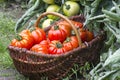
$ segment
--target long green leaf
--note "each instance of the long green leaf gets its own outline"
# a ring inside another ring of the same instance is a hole
[[[116,64],[120,64],[120,48],[114,52],[113,55],[112,55],[109,57],[108,57],[103,66],[106,67],[107,66],[111,66],[112,68],[112,65]],[[120,66],[119,67],[120,69]]]
[[[30,18],[31,18],[35,15],[37,15],[35,14],[41,12],[45,9],[40,8],[41,5],[44,5],[41,0],[37,0],[33,6],[27,10],[23,16],[17,21],[15,28],[15,32],[17,32],[17,30],[24,26]],[[43,6],[43,8],[44,8],[44,7]]]
[[[102,9],[102,12],[109,17],[114,20],[119,21],[120,21],[120,16],[117,14],[113,12]]]

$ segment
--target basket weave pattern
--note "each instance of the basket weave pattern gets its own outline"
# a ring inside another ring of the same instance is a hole
[[[93,40],[87,43],[87,45],[83,44],[84,45],[77,47],[79,48],[74,49],[71,51],[67,52],[64,54],[56,55],[42,54],[38,54],[36,53],[23,48],[20,48],[12,46],[8,46],[9,51],[10,55],[13,60],[15,66],[18,71],[22,74],[31,78],[31,80],[40,80],[42,76],[43,77],[48,77],[48,80],[58,80],[67,75],[72,68],[73,68],[74,64],[79,64],[77,65],[82,66],[86,63],[84,62],[89,62],[95,64],[97,64],[99,61],[100,53],[99,53],[101,49],[102,45],[104,41],[104,33],[102,33],[98,35]],[[78,15],[78,16],[71,17],[70,20],[78,21],[79,22],[83,23],[85,19],[84,18],[82,15]],[[48,28],[44,31],[48,31],[50,29]]]

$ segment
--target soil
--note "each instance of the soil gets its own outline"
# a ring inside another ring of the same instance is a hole
[[[7,3],[5,4],[0,4],[1,8],[0,6],[0,12],[4,13],[5,14],[10,17],[12,17],[15,21],[17,19],[18,20],[25,12],[27,7],[25,8],[26,7],[22,8],[21,4],[15,3]]]

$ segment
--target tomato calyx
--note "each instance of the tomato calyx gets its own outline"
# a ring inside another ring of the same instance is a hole
[[[30,28],[30,32],[37,30],[35,29],[37,28],[34,27]]]
[[[70,42],[71,40],[70,36],[69,38],[68,36],[65,41],[66,42]]]
[[[56,45],[57,48],[62,48],[64,46],[59,42],[57,42]]]
[[[70,9],[70,5],[65,4],[67,10],[69,10]]]
[[[16,34],[15,39],[18,39],[16,40],[21,41],[22,40],[22,36],[18,34]]]
[[[72,30],[71,33],[72,36],[76,36],[76,34],[74,30]]]
[[[54,30],[59,30],[59,26],[57,25],[55,25],[54,28]]]

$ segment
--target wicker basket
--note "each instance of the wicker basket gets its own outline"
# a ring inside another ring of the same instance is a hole
[[[101,32],[100,34],[96,36],[93,40],[87,43],[87,45],[84,44],[84,43],[77,48],[72,50],[72,51],[67,52],[64,54],[55,55],[45,54],[36,54],[36,53],[26,49],[22,48],[20,48],[12,46],[8,46],[9,51],[10,55],[13,60],[15,66],[18,71],[22,74],[26,76],[30,77],[31,80],[41,80],[41,77],[48,77],[48,80],[57,80],[61,79],[61,78],[66,76],[70,71],[73,68],[74,64],[78,64],[80,68],[80,66],[82,66],[87,62],[91,63],[96,64],[99,62],[100,53],[99,53],[101,49],[102,45],[104,41],[105,36],[104,32]],[[60,17],[67,21],[72,27],[75,31],[78,31],[73,28],[75,28],[73,24],[71,23],[69,19],[68,19],[62,15],[58,13],[52,12],[48,12],[40,15],[40,16],[37,20],[35,24],[36,28],[37,27],[39,22],[41,18],[49,14],[55,15]],[[78,21],[83,23],[85,20],[83,16],[81,15],[77,15],[79,16],[74,16],[70,18],[71,20]],[[45,31],[47,32],[50,28],[50,25]],[[81,44],[81,40],[79,37],[79,44]],[[79,36],[78,34],[77,38]]]

